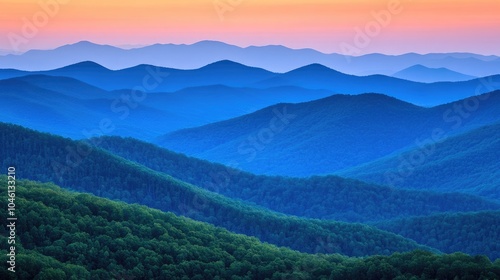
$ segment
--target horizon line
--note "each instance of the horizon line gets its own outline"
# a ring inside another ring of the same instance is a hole
[[[464,51],[436,52],[421,53],[417,52],[406,52],[393,54],[389,53],[376,52],[357,55],[346,55],[336,52],[324,52],[314,48],[295,48],[280,44],[254,45],[239,45],[216,40],[207,39],[194,42],[195,43],[157,43],[141,45],[143,44],[121,44],[115,45],[103,43],[96,43],[89,40],[82,40],[57,46],[56,47],[43,49],[37,48],[30,49],[22,52],[16,52],[10,49],[0,49],[0,50],[8,53],[0,56],[16,55],[23,55],[31,51],[50,51],[69,46],[85,43],[89,43],[93,45],[112,47],[126,51],[140,49],[158,45],[190,46],[208,42],[217,43],[240,48],[244,49],[251,48],[280,47],[295,51],[308,50],[313,51],[325,55],[338,55],[354,57],[360,57],[372,55],[398,56],[409,55],[418,55],[422,56],[436,54],[469,54],[478,55],[486,57],[496,57],[500,58],[500,54],[488,54],[476,52]]]

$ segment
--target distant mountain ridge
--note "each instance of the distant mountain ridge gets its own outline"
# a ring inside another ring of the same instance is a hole
[[[396,72],[416,64],[421,64],[427,67],[438,68],[443,67],[472,76],[485,76],[500,74],[500,58],[496,56],[488,56],[466,53],[453,53],[419,54],[411,53],[400,55],[369,54],[357,57],[334,53],[326,54],[310,49],[292,49],[282,46],[252,46],[244,48],[216,41],[203,41],[189,45],[161,44],[129,49],[123,49],[106,45],[99,45],[86,41],[65,45],[52,50],[32,50],[20,55],[6,55],[0,57],[1,68],[11,68],[27,70],[44,70],[58,68],[68,65],[91,60],[112,69],[120,69],[127,68],[142,64],[151,64],[170,68],[193,69],[221,60],[231,60],[247,65],[263,68],[275,72],[286,72],[309,64],[318,63],[346,73],[359,75],[380,74],[390,75]]]
[[[418,82],[424,82],[428,83],[449,81],[450,82],[464,81],[474,79],[478,77],[463,74],[443,67],[439,68],[431,68],[418,64],[397,72],[392,75],[394,77],[405,79]]]
[[[8,79],[0,80],[0,97],[4,100],[0,104],[0,121],[13,123],[39,130],[77,139],[87,138],[90,131],[99,131],[90,133],[93,137],[102,134],[128,136],[150,141],[163,133],[189,127],[193,127],[240,116],[280,102],[302,102],[330,96],[330,91],[320,90],[311,90],[290,86],[265,89],[239,88],[218,85],[187,88],[179,91],[164,93],[144,93],[139,91],[125,90],[108,91],[72,78],[37,74]],[[100,128],[102,123],[106,123],[109,127],[105,132]],[[102,76],[91,74],[98,79]],[[95,63],[86,65],[94,67]]]
[[[418,147],[400,154],[390,156],[336,173],[341,176],[355,178],[366,181],[398,187],[425,190],[458,191],[477,194],[494,199],[500,200],[500,163],[498,159],[500,155],[500,123],[494,123],[444,140],[436,143],[430,143],[426,146]],[[419,157],[417,161],[411,159]]]
[[[241,117],[196,128],[177,131],[169,133],[157,140],[157,144],[171,150],[204,159],[234,166],[257,174],[299,176],[330,174],[338,170],[357,165],[388,155],[401,149],[407,149],[416,145],[417,140],[422,141],[430,137],[438,127],[444,134],[451,135],[500,121],[500,90],[484,95],[430,108],[419,107],[393,98],[378,94],[348,95],[336,95],[311,102],[296,104],[279,104]],[[464,111],[462,117],[457,110],[470,103],[477,102],[477,106],[474,111]]]
[[[141,65],[116,71],[108,69],[94,62],[87,61],[57,69],[46,71],[37,71],[31,72],[6,69],[0,70],[0,79],[14,78],[29,75],[45,75],[69,77],[109,91],[126,89],[132,91],[165,92],[177,91],[188,88],[218,85],[241,88],[251,88],[261,90],[280,87],[298,87],[310,90],[320,90],[346,94],[357,94],[373,92],[382,93],[413,104],[424,106],[434,106],[454,101],[490,91],[500,89],[500,75],[480,78],[462,82],[441,82],[430,84],[409,81],[382,75],[356,76],[343,73],[320,64],[313,64],[304,66],[282,74],[273,73],[263,69],[248,66],[228,60],[224,60],[209,64],[197,69],[185,70],[158,67],[150,65]],[[288,102],[286,99],[278,102]]]

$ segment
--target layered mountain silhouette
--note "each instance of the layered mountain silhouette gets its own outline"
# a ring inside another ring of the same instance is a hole
[[[342,73],[319,64],[312,64],[281,74],[273,73],[263,69],[251,67],[225,60],[216,62],[194,70],[183,70],[145,65],[141,65],[120,70],[111,70],[93,62],[84,62],[48,71],[38,71],[34,72],[16,71],[8,69],[0,70],[0,78],[5,79],[29,75],[44,75],[69,77],[109,91],[126,89],[132,91],[159,92],[171,92],[193,87],[221,86],[258,89],[298,87],[310,90],[323,90],[331,93],[356,94],[371,92],[383,93],[404,101],[423,106],[434,106],[454,101],[490,91],[500,89],[500,75],[480,78],[462,82],[419,83],[381,75],[361,76],[355,76]],[[291,100],[281,100],[280,102],[288,102]]]
[[[394,77],[419,82],[427,82],[427,83],[448,81],[453,82],[460,81],[464,81],[473,79],[478,77],[463,74],[455,71],[450,70],[446,68],[432,68],[426,67],[422,65],[415,65],[397,72],[392,75]]]
[[[57,136],[37,132],[13,125],[0,123],[1,140],[0,151],[2,158],[0,163],[4,166],[19,166],[16,176],[33,180],[56,182],[63,187],[75,191],[90,193],[98,196],[130,203],[137,203],[167,212],[171,212],[222,227],[234,232],[256,237],[262,241],[304,252],[315,253],[340,253],[345,255],[360,256],[407,251],[418,249],[432,250],[413,241],[371,226],[331,221],[301,218],[282,214],[238,200],[223,196],[184,182],[163,173],[154,171],[142,165],[132,162],[90,145],[99,143],[98,139],[77,142]],[[353,245],[363,240],[363,244]]]
[[[452,193],[440,193],[428,191],[403,190],[346,179],[335,176],[317,176],[310,178],[289,178],[273,176],[259,176],[229,167],[197,159],[163,149],[152,144],[139,141],[131,138],[109,137],[102,137],[95,140],[98,146],[114,154],[152,169],[169,175],[183,181],[225,196],[250,202],[278,212],[304,217],[335,220],[351,222],[370,222],[405,217],[429,215],[433,213],[458,212],[499,209],[500,205],[478,197],[464,194]]]
[[[241,117],[196,128],[182,130],[170,133],[158,139],[157,143],[166,148],[204,159],[234,166],[254,173],[293,176],[306,176],[330,173],[380,158],[395,152],[417,146],[419,141],[424,141],[437,133],[442,137],[453,135],[500,121],[499,103],[500,99],[500,91],[473,97],[452,103],[430,108],[419,107],[393,98],[378,94],[348,95],[336,95],[320,100],[297,104],[279,104]]]
[[[0,57],[0,65],[4,68],[10,68],[28,70],[44,70],[57,68],[85,61],[93,61],[112,69],[121,69],[143,64],[151,64],[170,68],[193,69],[222,60],[231,60],[247,65],[263,68],[275,72],[286,72],[310,64],[319,63],[346,73],[359,75],[380,74],[390,75],[403,69],[419,64],[433,68],[445,68],[472,76],[488,76],[500,73],[500,58],[496,56],[487,56],[468,53],[451,53],[419,54],[411,53],[400,55],[371,54],[360,56],[348,56],[341,53],[326,54],[310,49],[301,49],[297,50],[278,45],[264,46],[252,46],[244,48],[215,41],[203,41],[190,45],[160,44],[130,49],[123,49],[106,45],[100,45],[85,41],[63,46],[52,50],[32,50],[20,55],[6,55]]]
[[[197,126],[236,117],[281,102],[302,102],[330,96],[330,91],[320,90],[311,90],[292,86],[263,89],[243,88],[235,88],[219,85],[189,88],[170,93],[147,93],[136,90],[125,90],[107,91],[72,78],[37,74],[4,80],[0,80],[0,95],[4,101],[0,105],[0,120],[60,135],[78,139],[103,135],[115,135],[130,136],[142,139],[150,140],[168,131]],[[102,123],[109,128],[101,129]],[[77,72],[84,76],[85,72]],[[96,73],[91,76],[100,77]]]
[[[291,49],[280,45],[240,47],[214,41],[204,41],[189,45],[162,44],[122,48],[84,41],[52,50],[32,50],[22,54],[0,50],[0,162],[10,172],[0,177],[0,185],[9,186],[9,191],[0,193],[0,199],[16,204],[16,243],[16,275],[0,271],[0,279],[89,279],[132,278],[191,279],[244,278],[273,279],[370,279],[437,278],[498,279],[500,263],[499,230],[500,200],[500,57],[465,53],[451,53],[348,56],[322,53],[311,49]],[[1,227],[0,244],[7,244],[10,229]],[[10,190],[15,178],[16,196]],[[0,215],[5,221],[8,212]]]
[[[82,193],[71,192],[54,185],[22,180],[16,188],[23,196],[17,200],[19,207],[18,216],[30,218],[30,222],[16,223],[16,230],[23,233],[15,239],[23,245],[16,253],[16,269],[14,274],[7,270],[0,270],[0,279],[16,279],[18,274],[24,279],[65,279],[69,278],[86,279],[134,279],[138,278],[157,279],[228,279],[236,277],[266,279],[327,279],[332,277],[342,279],[361,279],[375,277],[392,278],[396,276],[422,278],[432,274],[448,279],[453,277],[498,278],[500,265],[481,256],[467,256],[460,252],[448,255],[431,253],[422,250],[385,256],[374,256],[363,258],[351,258],[335,254],[306,254],[260,242],[255,238],[233,233],[221,228],[135,204],[131,205]],[[1,240],[7,244],[7,231],[2,228]],[[0,176],[0,184],[8,185],[7,176]],[[335,245],[327,241],[322,244],[333,249]],[[1,200],[8,200],[6,192],[0,194]],[[7,219],[7,211],[2,211],[0,218]]]
[[[375,161],[338,173],[344,176],[357,178],[367,181],[407,188],[449,191],[458,191],[479,194],[491,198],[500,199],[500,163],[498,159],[500,155],[500,122],[492,125],[482,127],[439,142],[429,141],[423,145],[412,150]]]

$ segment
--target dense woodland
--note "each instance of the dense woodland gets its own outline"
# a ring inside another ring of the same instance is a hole
[[[98,146],[124,158],[138,163],[154,170],[162,172],[183,181],[226,196],[255,203],[275,211],[303,217],[337,220],[351,222],[366,222],[414,216],[422,216],[440,212],[447,212],[493,210],[500,209],[500,204],[473,196],[455,193],[448,193],[444,194],[427,191],[415,191],[395,189],[378,185],[368,184],[360,181],[331,176],[304,178],[292,178],[272,176],[258,176],[218,164],[189,157],[163,149],[152,144],[139,141],[131,138],[109,137],[103,137],[93,140]]]
[[[500,258],[500,212],[494,212],[460,213],[453,213],[434,215],[426,217],[419,217],[379,223],[378,227],[401,235],[412,239],[418,242],[438,249],[444,252],[449,253],[459,251],[469,254],[486,254],[493,260]]]
[[[2,158],[4,166],[18,166],[17,176],[47,182],[55,182],[66,188],[81,192],[87,192],[103,197],[130,203],[138,203],[223,227],[231,231],[257,237],[262,241],[310,253],[339,253],[350,256],[363,256],[379,254],[387,255],[394,252],[405,252],[419,248],[432,250],[413,241],[371,226],[301,218],[280,214],[236,200],[230,199],[188,184],[119,157],[100,149],[90,147],[82,142],[76,142],[64,138],[36,132],[16,126],[2,124],[0,128],[0,154],[8,156]]]
[[[492,262],[485,257],[479,256],[474,257],[458,253],[447,255],[436,255],[428,252],[418,251],[388,256],[375,256],[363,258],[348,258],[338,255],[310,255],[261,243],[255,238],[235,234],[208,224],[141,206],[116,202],[86,194],[72,193],[51,184],[43,184],[18,180],[16,204],[18,208],[17,271],[15,275],[5,270],[0,270],[0,279],[44,279],[150,279],[154,278],[171,279],[496,279],[500,277],[500,261]],[[0,241],[1,248],[6,250],[6,230],[2,227]],[[6,185],[6,176],[1,176],[0,184]],[[6,193],[1,192],[0,199],[7,200]],[[6,220],[6,211],[0,214],[1,219]]]
[[[500,123],[496,122],[495,124],[484,126],[454,137],[450,137],[444,141],[417,148],[406,152],[357,167],[340,173],[343,176],[358,178],[364,181],[379,183],[389,183],[396,187],[424,190],[447,191],[457,191],[475,194],[500,201],[500,164],[499,160],[500,154]],[[500,114],[496,107],[497,116]],[[414,163],[410,163],[412,158]],[[406,165],[401,164],[406,161]]]

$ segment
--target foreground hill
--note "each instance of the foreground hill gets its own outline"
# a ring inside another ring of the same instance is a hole
[[[418,107],[381,94],[345,95],[335,95],[324,99],[298,104],[280,104],[237,118],[200,127],[170,133],[158,139],[157,143],[166,148],[200,158],[233,166],[258,174],[297,176],[306,176],[330,173],[377,159],[399,150],[416,146],[419,141],[428,141],[436,132],[439,137],[456,134],[499,121],[500,91],[491,93],[431,108]]]
[[[391,219],[402,217],[427,215],[440,212],[459,212],[500,209],[500,205],[480,198],[464,194],[450,193],[444,194],[425,191],[413,191],[390,188],[332,176],[307,178],[291,178],[264,176],[258,176],[232,168],[189,157],[169,151],[148,143],[129,138],[125,139],[117,137],[103,137],[98,139],[98,146],[111,152],[116,155],[138,163],[154,170],[159,171],[181,180],[203,188],[232,198],[245,200],[276,211],[288,214],[312,218],[328,219],[355,222],[362,222]]]
[[[499,160],[500,154],[500,122],[489,126],[482,127],[428,146],[418,148],[338,173],[343,176],[356,178],[367,181],[407,188],[446,191],[456,191],[472,193],[500,200],[500,164]],[[409,159],[423,156],[421,161],[410,163]]]
[[[17,177],[35,180],[56,182],[65,188],[131,203],[137,203],[214,224],[235,232],[257,237],[262,241],[305,252],[338,253],[353,256],[363,256],[377,254],[389,254],[393,252],[403,252],[420,248],[431,250],[403,237],[365,225],[300,218],[284,215],[216,194],[186,183],[91,146],[85,142],[77,142],[51,135],[39,133],[16,126],[4,124],[0,124],[0,155],[2,165],[18,167]]]
[[[31,72],[25,71],[14,71],[10,69],[0,69],[0,78],[11,78],[28,75],[44,75],[69,77],[109,91],[127,89],[154,92],[168,92],[177,91],[188,88],[222,85],[228,87],[263,89],[271,88],[296,87],[312,90],[324,90],[332,93],[355,94],[361,94],[371,92],[383,93],[395,98],[414,104],[422,106],[435,106],[491,91],[500,89],[499,83],[493,82],[500,79],[500,74],[461,82],[439,82],[431,84],[410,81],[383,75],[356,76],[343,73],[319,64],[314,64],[303,66],[285,73],[275,73],[259,68],[251,67],[227,60],[223,60],[209,64],[198,69],[185,70],[166,68],[143,64],[129,68],[118,70],[111,70],[89,61],[79,63],[52,70]]]
[[[42,184],[19,180],[16,189],[19,195],[16,199],[18,221],[16,225],[18,236],[16,244],[16,275],[2,268],[0,275],[1,279],[120,279],[124,278],[141,279],[380,279],[405,279],[411,276],[446,279],[454,277],[471,277],[476,279],[500,277],[500,264],[491,262],[485,257],[473,257],[462,254],[438,255],[419,251],[403,254],[395,254],[389,257],[347,258],[337,255],[310,255],[261,243],[257,239],[231,233],[226,230],[138,205],[129,205],[100,198],[87,194],[71,193],[51,184]],[[2,250],[6,251],[8,231],[2,226],[0,238]],[[7,185],[6,176],[0,176],[0,184]],[[4,221],[8,216],[3,210],[0,216]],[[6,192],[2,192],[0,199],[7,200]]]
[[[401,235],[412,239],[420,243],[437,248],[447,253],[459,251],[469,254],[486,254],[493,260],[500,258],[500,245],[498,241],[500,240],[500,212],[479,212],[475,213],[468,213],[442,214],[425,217],[418,217],[387,222],[377,224],[378,227]]]

